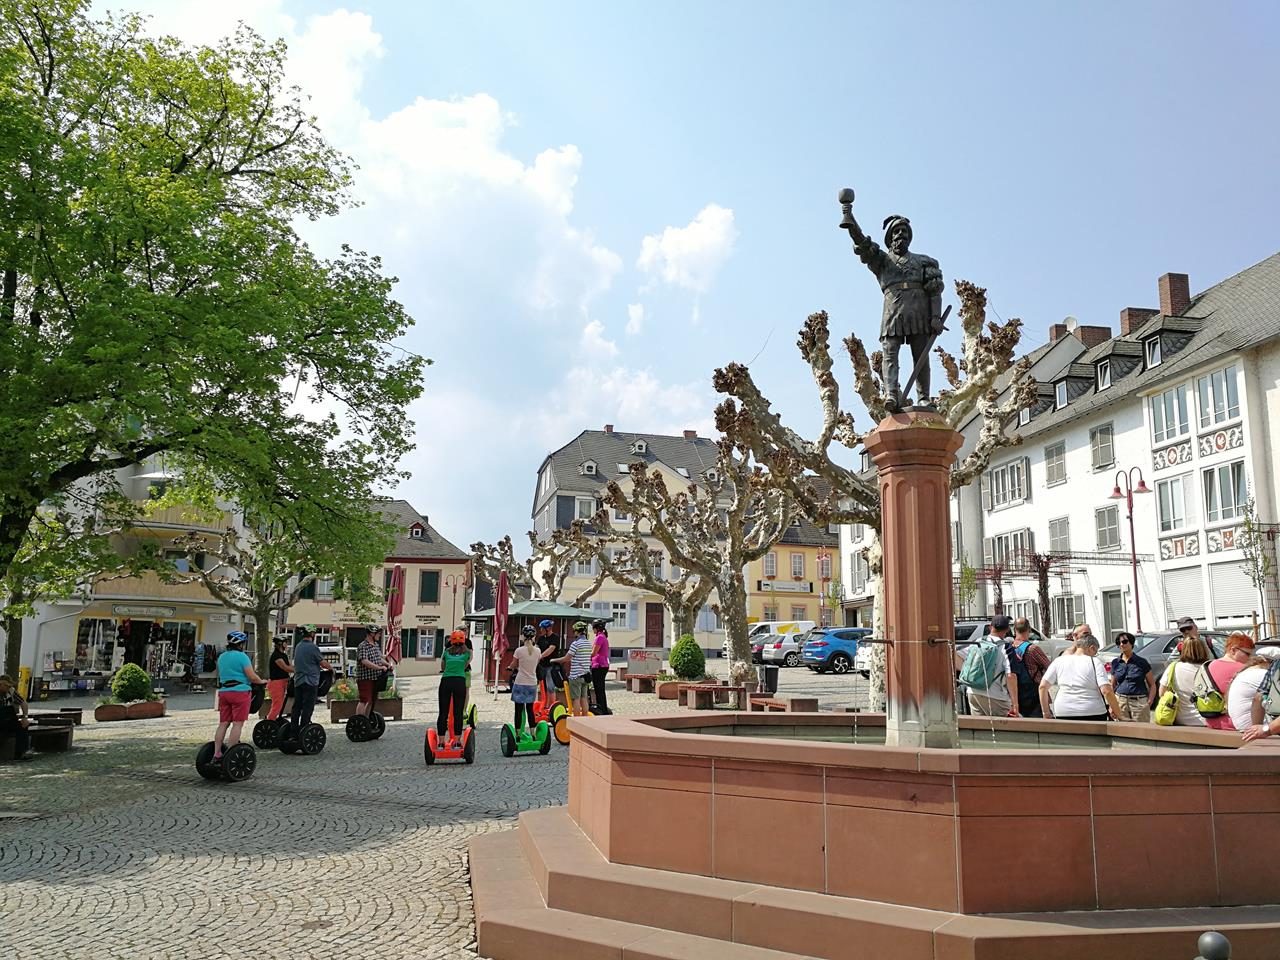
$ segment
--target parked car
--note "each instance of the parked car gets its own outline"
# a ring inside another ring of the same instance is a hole
[[[820,674],[829,671],[838,674],[845,674],[854,670],[860,646],[859,641],[872,634],[869,628],[830,627],[813,629],[805,635],[801,653],[803,663]]]
[[[957,651],[962,655],[969,646],[977,642],[990,633],[990,618],[982,620],[974,619],[959,620],[955,622],[955,631],[954,635]],[[1054,659],[1070,646],[1071,642],[1068,637],[1043,637],[1033,625],[1030,631],[1031,640],[1044,651],[1050,660]]]
[[[809,636],[809,630],[801,633],[773,634],[766,636],[763,641],[762,662],[782,665],[790,667],[800,666],[802,662],[802,648],[804,640]]]
[[[1134,652],[1149,662],[1157,682],[1171,660],[1176,660],[1178,652],[1177,647],[1183,636],[1177,631],[1156,633],[1140,633],[1135,636]],[[1219,658],[1225,655],[1225,645],[1228,634],[1220,631],[1201,631],[1200,636],[1208,642],[1215,657]],[[1099,651],[1098,657],[1108,669],[1112,660],[1121,655],[1118,645],[1110,644]]]
[[[777,639],[775,635],[783,636],[788,635],[798,636],[812,629],[816,624],[812,621],[761,621],[749,625],[748,639],[752,649],[752,658],[755,663],[762,663],[760,649],[769,638]],[[722,643],[721,657],[727,659],[730,655],[730,644],[727,633]]]

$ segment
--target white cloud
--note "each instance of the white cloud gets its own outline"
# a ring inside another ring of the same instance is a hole
[[[619,349],[616,343],[604,337],[604,325],[598,320],[590,320],[583,329],[580,342],[581,348],[588,358],[599,359],[610,359],[617,356]]]
[[[718,272],[731,254],[738,234],[732,210],[713,203],[706,205],[686,227],[667,227],[658,235],[650,235],[643,238],[636,268],[665,283],[700,293],[709,290]]]
[[[637,335],[643,331],[645,316],[645,309],[643,304],[629,304],[627,308],[628,320],[625,329],[626,335]]]

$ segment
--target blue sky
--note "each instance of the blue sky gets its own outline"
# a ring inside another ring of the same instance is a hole
[[[864,228],[895,212],[913,219],[916,249],[938,258],[949,284],[960,277],[986,286],[995,312],[1025,319],[1028,348],[1066,315],[1115,328],[1122,306],[1155,306],[1158,275],[1186,271],[1196,292],[1277,251],[1279,135],[1274,98],[1280,83],[1280,5],[1272,3],[958,3],[777,5],[726,3],[336,3],[288,0],[152,1],[157,28],[207,42],[240,18],[291,43],[291,75],[309,90],[324,129],[362,165],[355,190],[366,205],[306,233],[322,249],[344,241],[382,253],[417,324],[406,345],[432,358],[405,495],[459,545],[525,531],[540,458],[587,427],[652,432],[711,426],[711,370],[731,360],[746,361],[788,422],[811,434],[817,421],[816,394],[794,347],[796,330],[812,310],[830,310],[833,332],[875,339],[880,293],[838,229],[837,189],[853,185]]]

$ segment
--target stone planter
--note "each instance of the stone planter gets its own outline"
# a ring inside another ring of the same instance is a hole
[[[676,700],[678,696],[678,692],[681,681],[662,681],[655,684],[655,689],[658,699],[663,700]]]
[[[164,717],[166,713],[166,701],[162,699],[153,701],[142,701],[126,705],[127,719],[154,719]]]
[[[107,722],[122,721],[128,718],[127,707],[122,704],[104,704],[96,707],[94,711],[94,719],[98,722]]]
[[[358,700],[329,700],[330,722],[335,724],[342,723],[354,716]],[[403,718],[403,699],[378,699],[375,705],[375,710],[387,720],[399,720]]]

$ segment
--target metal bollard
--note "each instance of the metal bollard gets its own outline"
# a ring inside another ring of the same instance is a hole
[[[1199,955],[1195,960],[1230,960],[1231,954],[1231,946],[1229,940],[1223,935],[1215,931],[1210,931],[1202,934],[1199,938],[1198,943]]]

